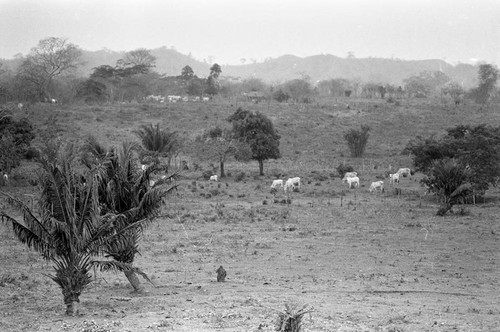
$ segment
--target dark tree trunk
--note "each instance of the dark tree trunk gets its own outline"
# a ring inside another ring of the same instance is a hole
[[[143,286],[142,286],[138,277],[134,271],[130,270],[127,270],[123,272],[127,278],[129,282],[132,286],[133,287],[135,292],[143,292],[144,290]]]
[[[263,160],[258,160],[259,166],[259,173],[262,177],[264,174],[263,170],[264,168]]]
[[[66,290],[63,290],[63,294],[64,302],[66,306],[66,315],[71,316],[77,315],[78,313],[79,295],[74,292],[70,290],[64,291]]]
[[[224,163],[222,160],[220,163],[220,177],[223,178],[225,177]]]

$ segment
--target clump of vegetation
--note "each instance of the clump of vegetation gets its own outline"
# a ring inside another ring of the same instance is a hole
[[[336,169],[341,179],[342,178],[343,178],[345,174],[345,173],[349,172],[353,172],[354,170],[354,169],[351,165],[339,164]]]
[[[302,331],[303,319],[306,314],[310,313],[314,310],[307,305],[300,306],[296,304],[285,303],[285,309],[283,312],[279,312],[275,325],[275,331],[284,332],[298,332]]]
[[[344,134],[344,138],[346,141],[352,157],[357,158],[363,156],[368,140],[369,136],[370,127],[366,125],[362,125],[360,130],[351,129]]]
[[[239,171],[241,172],[236,173],[235,178],[234,177],[235,182],[240,182],[244,180],[246,176],[246,173],[243,171]]]
[[[430,137],[426,138],[419,137],[409,142],[403,153],[412,155],[416,170],[422,172],[428,176],[423,181],[432,193],[437,194],[445,204],[438,213],[443,214],[450,209],[452,205],[461,201],[467,203],[470,197],[483,195],[490,185],[495,185],[500,179],[500,152],[497,148],[500,144],[500,127],[491,127],[483,124],[474,127],[461,125],[447,130],[447,134],[441,138]]]

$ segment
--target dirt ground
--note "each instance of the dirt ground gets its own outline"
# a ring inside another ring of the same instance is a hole
[[[65,317],[61,293],[54,282],[44,275],[52,273],[52,267],[16,241],[6,225],[0,225],[0,331],[274,331],[277,314],[284,311],[286,304],[306,306],[312,311],[303,318],[303,331],[385,331],[389,332],[432,331],[500,331],[500,222],[498,192],[488,193],[486,202],[465,208],[464,215],[457,213],[436,217],[437,205],[433,198],[417,195],[415,181],[407,179],[401,184],[403,195],[398,197],[390,186],[384,193],[369,193],[366,186],[353,190],[346,190],[337,179],[304,182],[300,192],[294,194],[290,205],[279,203],[284,197],[282,192],[275,197],[269,193],[269,180],[250,179],[239,183],[230,178],[215,184],[191,179],[182,181],[178,194],[169,199],[161,218],[146,231],[141,246],[141,254],[134,263],[148,274],[155,285],[144,282],[147,292],[135,295],[122,274],[97,273],[94,281],[81,296],[80,316]],[[216,269],[222,265],[228,274],[225,282],[216,282]],[[26,192],[34,189],[20,188]]]

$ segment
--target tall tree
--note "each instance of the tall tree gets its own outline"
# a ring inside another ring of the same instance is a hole
[[[135,66],[143,66],[149,68],[155,67],[156,61],[156,57],[152,55],[150,50],[143,48],[139,48],[135,50],[130,51],[125,54],[124,61],[127,65],[132,67]]]
[[[217,126],[206,131],[201,135],[196,138],[192,146],[194,151],[193,151],[197,158],[205,160],[214,160],[218,162],[220,167],[220,177],[225,178],[225,162],[231,158],[235,158],[239,160],[246,160],[250,159],[252,152],[249,146],[245,143],[236,139],[230,130],[226,128],[223,129]]]
[[[194,77],[194,72],[192,68],[190,66],[186,65],[186,66],[182,68],[181,75],[181,76],[184,80],[188,81]]]
[[[216,63],[212,65],[210,69],[210,76],[212,76],[216,79],[220,78],[219,77],[222,72],[221,66],[218,64]]]
[[[235,137],[249,145],[252,151],[252,159],[258,161],[259,165],[259,174],[264,175],[263,161],[270,159],[277,159],[281,157],[279,149],[279,144],[280,136],[275,129],[271,120],[263,114],[259,112],[244,110],[241,107],[236,110],[236,112],[227,119],[232,124]]]
[[[490,97],[491,92],[494,88],[496,84],[498,77],[498,69],[494,66],[490,64],[481,64],[478,69],[479,79],[479,83],[478,87],[474,91],[474,96],[477,103],[482,104],[486,104]]]
[[[37,46],[31,49],[30,53],[21,65],[18,71],[19,75],[33,84],[37,87],[40,99],[47,98],[51,99],[51,86],[55,77],[78,67],[80,58],[82,53],[78,46],[68,42],[67,39],[52,37],[41,40]]]

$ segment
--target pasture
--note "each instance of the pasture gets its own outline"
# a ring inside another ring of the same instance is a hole
[[[499,109],[478,110],[471,106],[454,107],[404,101],[400,106],[379,101],[359,100],[346,109],[341,101],[302,105],[250,104],[230,102],[98,106],[34,106],[27,114],[37,126],[39,136],[59,134],[60,138],[77,143],[90,132],[105,143],[117,145],[124,139],[135,139],[133,131],[145,123],[158,123],[191,137],[209,126],[220,124],[239,107],[261,111],[272,119],[281,136],[282,159],[266,161],[264,168],[265,176],[258,176],[258,163],[227,162],[228,177],[212,182],[202,179],[200,169],[184,171],[176,194],[170,196],[159,219],[145,232],[135,264],[148,274],[154,284],[145,283],[147,293],[135,295],[123,274],[96,273],[94,281],[81,297],[81,315],[66,318],[59,288],[45,275],[52,272],[51,266],[16,241],[5,225],[0,225],[0,331],[274,331],[277,313],[284,310],[286,304],[308,305],[313,311],[304,317],[303,331],[500,331],[500,240],[499,191],[493,188],[479,204],[454,207],[454,212],[442,217],[436,217],[438,205],[433,197],[423,196],[424,189],[418,184],[422,174],[404,178],[395,187],[384,176],[389,167],[411,167],[411,157],[399,154],[411,137],[443,133],[445,129],[458,124],[499,123]],[[343,138],[343,131],[367,124],[372,128],[364,159],[351,159]],[[36,192],[25,180],[34,165],[25,163],[11,174],[10,186],[1,189],[31,200]],[[301,177],[301,191],[292,193],[290,204],[284,204],[286,197],[281,188],[276,195],[270,194],[270,184],[278,178]],[[361,187],[349,190],[334,169],[342,162],[353,166],[359,174]],[[385,192],[369,192],[370,183],[382,178],[385,184]],[[221,265],[227,272],[226,282],[216,283],[216,270]],[[209,167],[208,162],[199,164],[203,170]],[[2,208],[11,209],[2,200]]]

